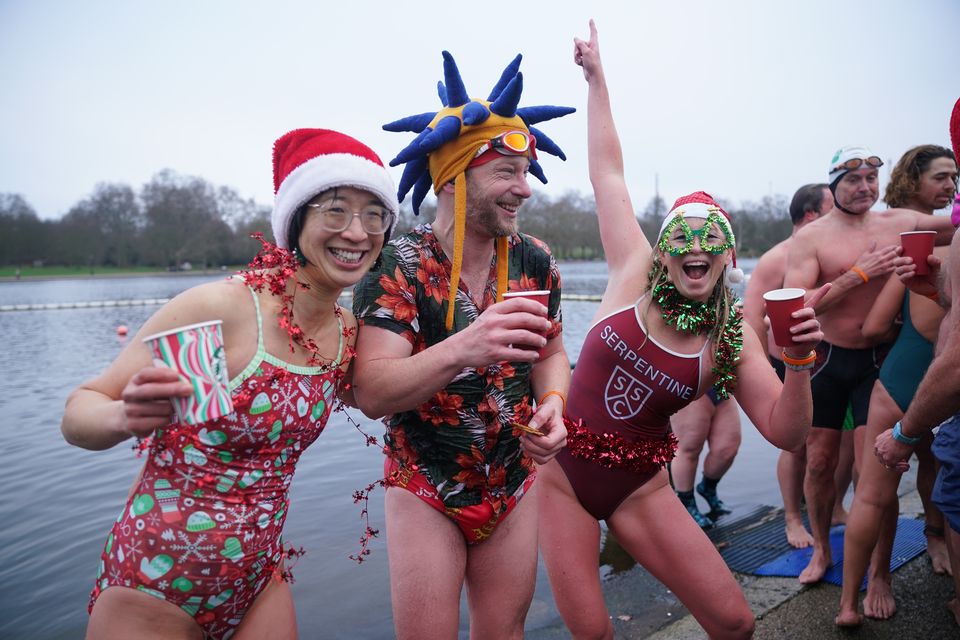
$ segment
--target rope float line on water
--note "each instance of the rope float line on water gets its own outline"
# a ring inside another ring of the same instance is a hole
[[[168,302],[171,298],[147,298],[141,299],[94,301],[86,301],[59,303],[42,303],[10,304],[0,305],[0,312],[19,311],[37,311],[98,308],[137,306],[147,306],[162,305]],[[561,294],[561,300],[576,301],[598,302],[602,299],[600,295],[589,294]],[[344,292],[340,298],[352,298],[352,292]]]

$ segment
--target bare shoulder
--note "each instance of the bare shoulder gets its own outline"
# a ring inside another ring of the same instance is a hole
[[[789,238],[775,245],[761,255],[754,270],[755,275],[758,271],[765,272],[773,269],[785,267],[792,239]]]
[[[834,224],[830,213],[805,225],[796,232],[789,241],[788,250],[793,252],[798,247],[806,247],[810,245],[816,245]]]
[[[193,287],[179,294],[163,307],[157,315],[162,317],[164,322],[173,324],[168,328],[212,320],[221,320],[228,324],[248,313],[251,299],[250,291],[240,279],[224,279]]]
[[[900,230],[906,231],[915,229],[921,216],[926,215],[919,212],[903,208],[891,208],[877,212],[872,212],[874,219],[882,222],[885,224],[897,227]]]

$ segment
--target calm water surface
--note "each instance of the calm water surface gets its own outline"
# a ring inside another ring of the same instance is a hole
[[[86,606],[104,539],[126,499],[127,492],[142,462],[126,444],[98,453],[67,446],[60,435],[59,424],[66,395],[76,384],[103,369],[127,343],[116,335],[116,326],[127,325],[133,334],[157,306],[14,312],[0,312],[0,333],[3,337],[0,365],[4,375],[0,405],[4,428],[0,429],[0,484],[5,488],[0,501],[0,638],[82,638],[87,621]],[[292,506],[286,525],[285,540],[308,551],[295,567],[294,594],[301,633],[305,638],[392,638],[386,550],[383,535],[374,541],[369,559],[360,566],[347,557],[358,551],[362,524],[351,494],[382,476],[382,455],[377,448],[366,448],[362,438],[340,414],[334,414],[320,440],[303,455],[292,488]],[[219,274],[202,276],[149,277],[0,283],[0,304],[42,303],[171,297],[189,287],[224,276]],[[741,453],[722,485],[724,499],[734,506],[758,503],[780,504],[775,475],[776,453],[745,420]],[[601,293],[607,279],[603,263],[568,263],[561,265],[565,293]],[[564,301],[564,338],[571,360],[575,360],[597,303]],[[542,565],[527,625],[531,630],[559,622]],[[382,492],[377,492],[370,504],[371,525],[383,529]],[[370,434],[382,436],[382,424],[352,414]]]

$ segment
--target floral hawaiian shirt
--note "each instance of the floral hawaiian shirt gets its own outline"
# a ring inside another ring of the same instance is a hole
[[[532,414],[529,363],[499,362],[483,368],[464,368],[447,386],[418,408],[385,417],[387,454],[402,466],[423,472],[447,507],[466,507],[488,500],[497,511],[505,507],[506,498],[519,489],[533,468],[533,462],[521,452],[519,437],[521,433],[509,426],[511,421],[526,422]],[[384,249],[380,267],[369,272],[354,290],[354,311],[361,324],[383,328],[405,337],[413,346],[413,353],[419,353],[469,325],[482,311],[496,301],[496,258],[492,260],[481,306],[477,305],[461,280],[457,294],[453,331],[447,332],[445,322],[452,265],[429,225],[423,225],[391,241]],[[509,238],[509,291],[551,290],[548,311],[552,326],[546,335],[548,339],[561,334],[560,273],[548,247],[538,239],[520,234]]]

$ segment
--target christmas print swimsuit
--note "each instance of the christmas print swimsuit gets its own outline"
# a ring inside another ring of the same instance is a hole
[[[337,360],[324,367],[293,366],[265,352],[259,302],[254,292],[258,329],[257,353],[247,366],[230,384],[235,413],[198,425],[172,424],[155,432],[142,475],[106,541],[89,609],[105,588],[116,586],[134,588],[176,605],[195,618],[207,638],[229,638],[268,581],[282,577],[284,552],[281,535],[288,507],[288,489],[300,454],[320,435],[330,414],[335,395],[335,374],[344,355],[343,322]]]

